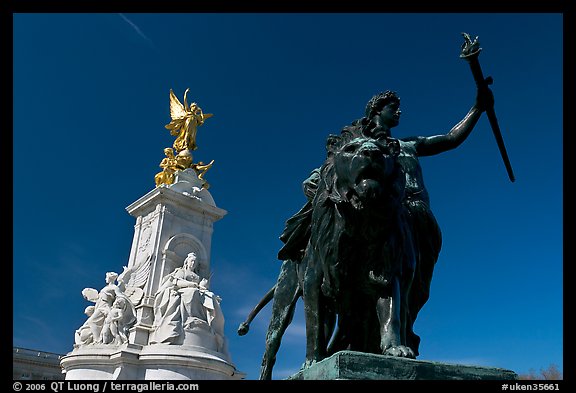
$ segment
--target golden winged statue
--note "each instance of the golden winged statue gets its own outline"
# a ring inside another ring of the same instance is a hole
[[[174,149],[178,152],[185,150],[197,150],[196,141],[197,127],[202,125],[206,119],[213,116],[213,114],[204,114],[199,106],[194,102],[188,106],[186,97],[189,89],[186,89],[184,96],[184,105],[179,101],[171,88],[170,91],[170,113],[172,121],[164,127],[169,130],[172,135],[177,137],[173,145]]]
[[[192,161],[192,156],[191,151],[197,149],[196,140],[197,128],[202,125],[206,119],[212,117],[214,114],[204,114],[201,108],[194,102],[188,105],[187,98],[188,88],[184,94],[184,105],[179,101],[171,88],[170,91],[170,110],[171,122],[164,127],[174,136],[178,136],[173,144],[173,148],[165,148],[164,152],[166,156],[161,162],[160,165],[162,172],[155,174],[155,180],[156,186],[167,185],[173,184],[175,180],[175,175],[177,171],[191,168],[195,171],[202,183],[202,188],[206,189],[210,186],[203,177],[208,169],[212,166],[214,160],[206,165],[201,162],[194,164]]]

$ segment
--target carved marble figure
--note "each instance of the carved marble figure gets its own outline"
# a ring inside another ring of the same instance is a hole
[[[179,267],[164,277],[155,296],[154,305],[154,329],[151,339],[151,343],[180,344],[194,343],[194,334],[202,334],[197,330],[206,330],[212,333],[217,343],[217,351],[225,351],[224,328],[224,318],[220,306],[220,298],[208,290],[208,279],[201,277],[198,273],[199,266],[196,254],[192,252],[188,254],[182,267]]]

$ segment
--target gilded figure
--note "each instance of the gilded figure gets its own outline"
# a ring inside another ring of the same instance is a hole
[[[198,175],[198,180],[199,178],[202,182],[202,186],[205,190],[209,188],[209,184],[208,183],[204,178],[204,176],[207,171],[207,170],[211,168],[214,162],[214,160],[212,160],[209,164],[205,164],[201,161],[198,163],[191,166],[196,172]]]
[[[178,162],[175,156],[172,148],[165,148],[164,152],[166,156],[159,165],[163,170],[155,175],[155,182],[157,187],[163,184],[168,185],[174,183],[174,174],[178,167]]]
[[[206,119],[213,116],[213,114],[204,114],[201,108],[194,102],[188,105],[186,97],[189,89],[186,89],[184,96],[184,104],[181,103],[171,88],[170,93],[170,113],[172,121],[164,127],[169,130],[172,136],[177,136],[172,147],[178,152],[186,150],[196,150],[197,147],[196,142],[197,127],[202,125]]]

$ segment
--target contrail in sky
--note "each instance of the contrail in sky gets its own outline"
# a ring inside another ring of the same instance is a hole
[[[137,34],[147,41],[152,45],[155,50],[157,48],[156,47],[152,41],[152,40],[147,37],[135,23],[134,23],[123,14],[119,13],[118,15],[135,30]]]

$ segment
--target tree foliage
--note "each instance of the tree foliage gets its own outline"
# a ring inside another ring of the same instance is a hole
[[[523,374],[519,375],[519,379],[524,380],[562,380],[563,378],[562,372],[561,372],[556,364],[551,364],[545,369],[542,367],[538,373],[533,369],[530,369],[528,374]]]

